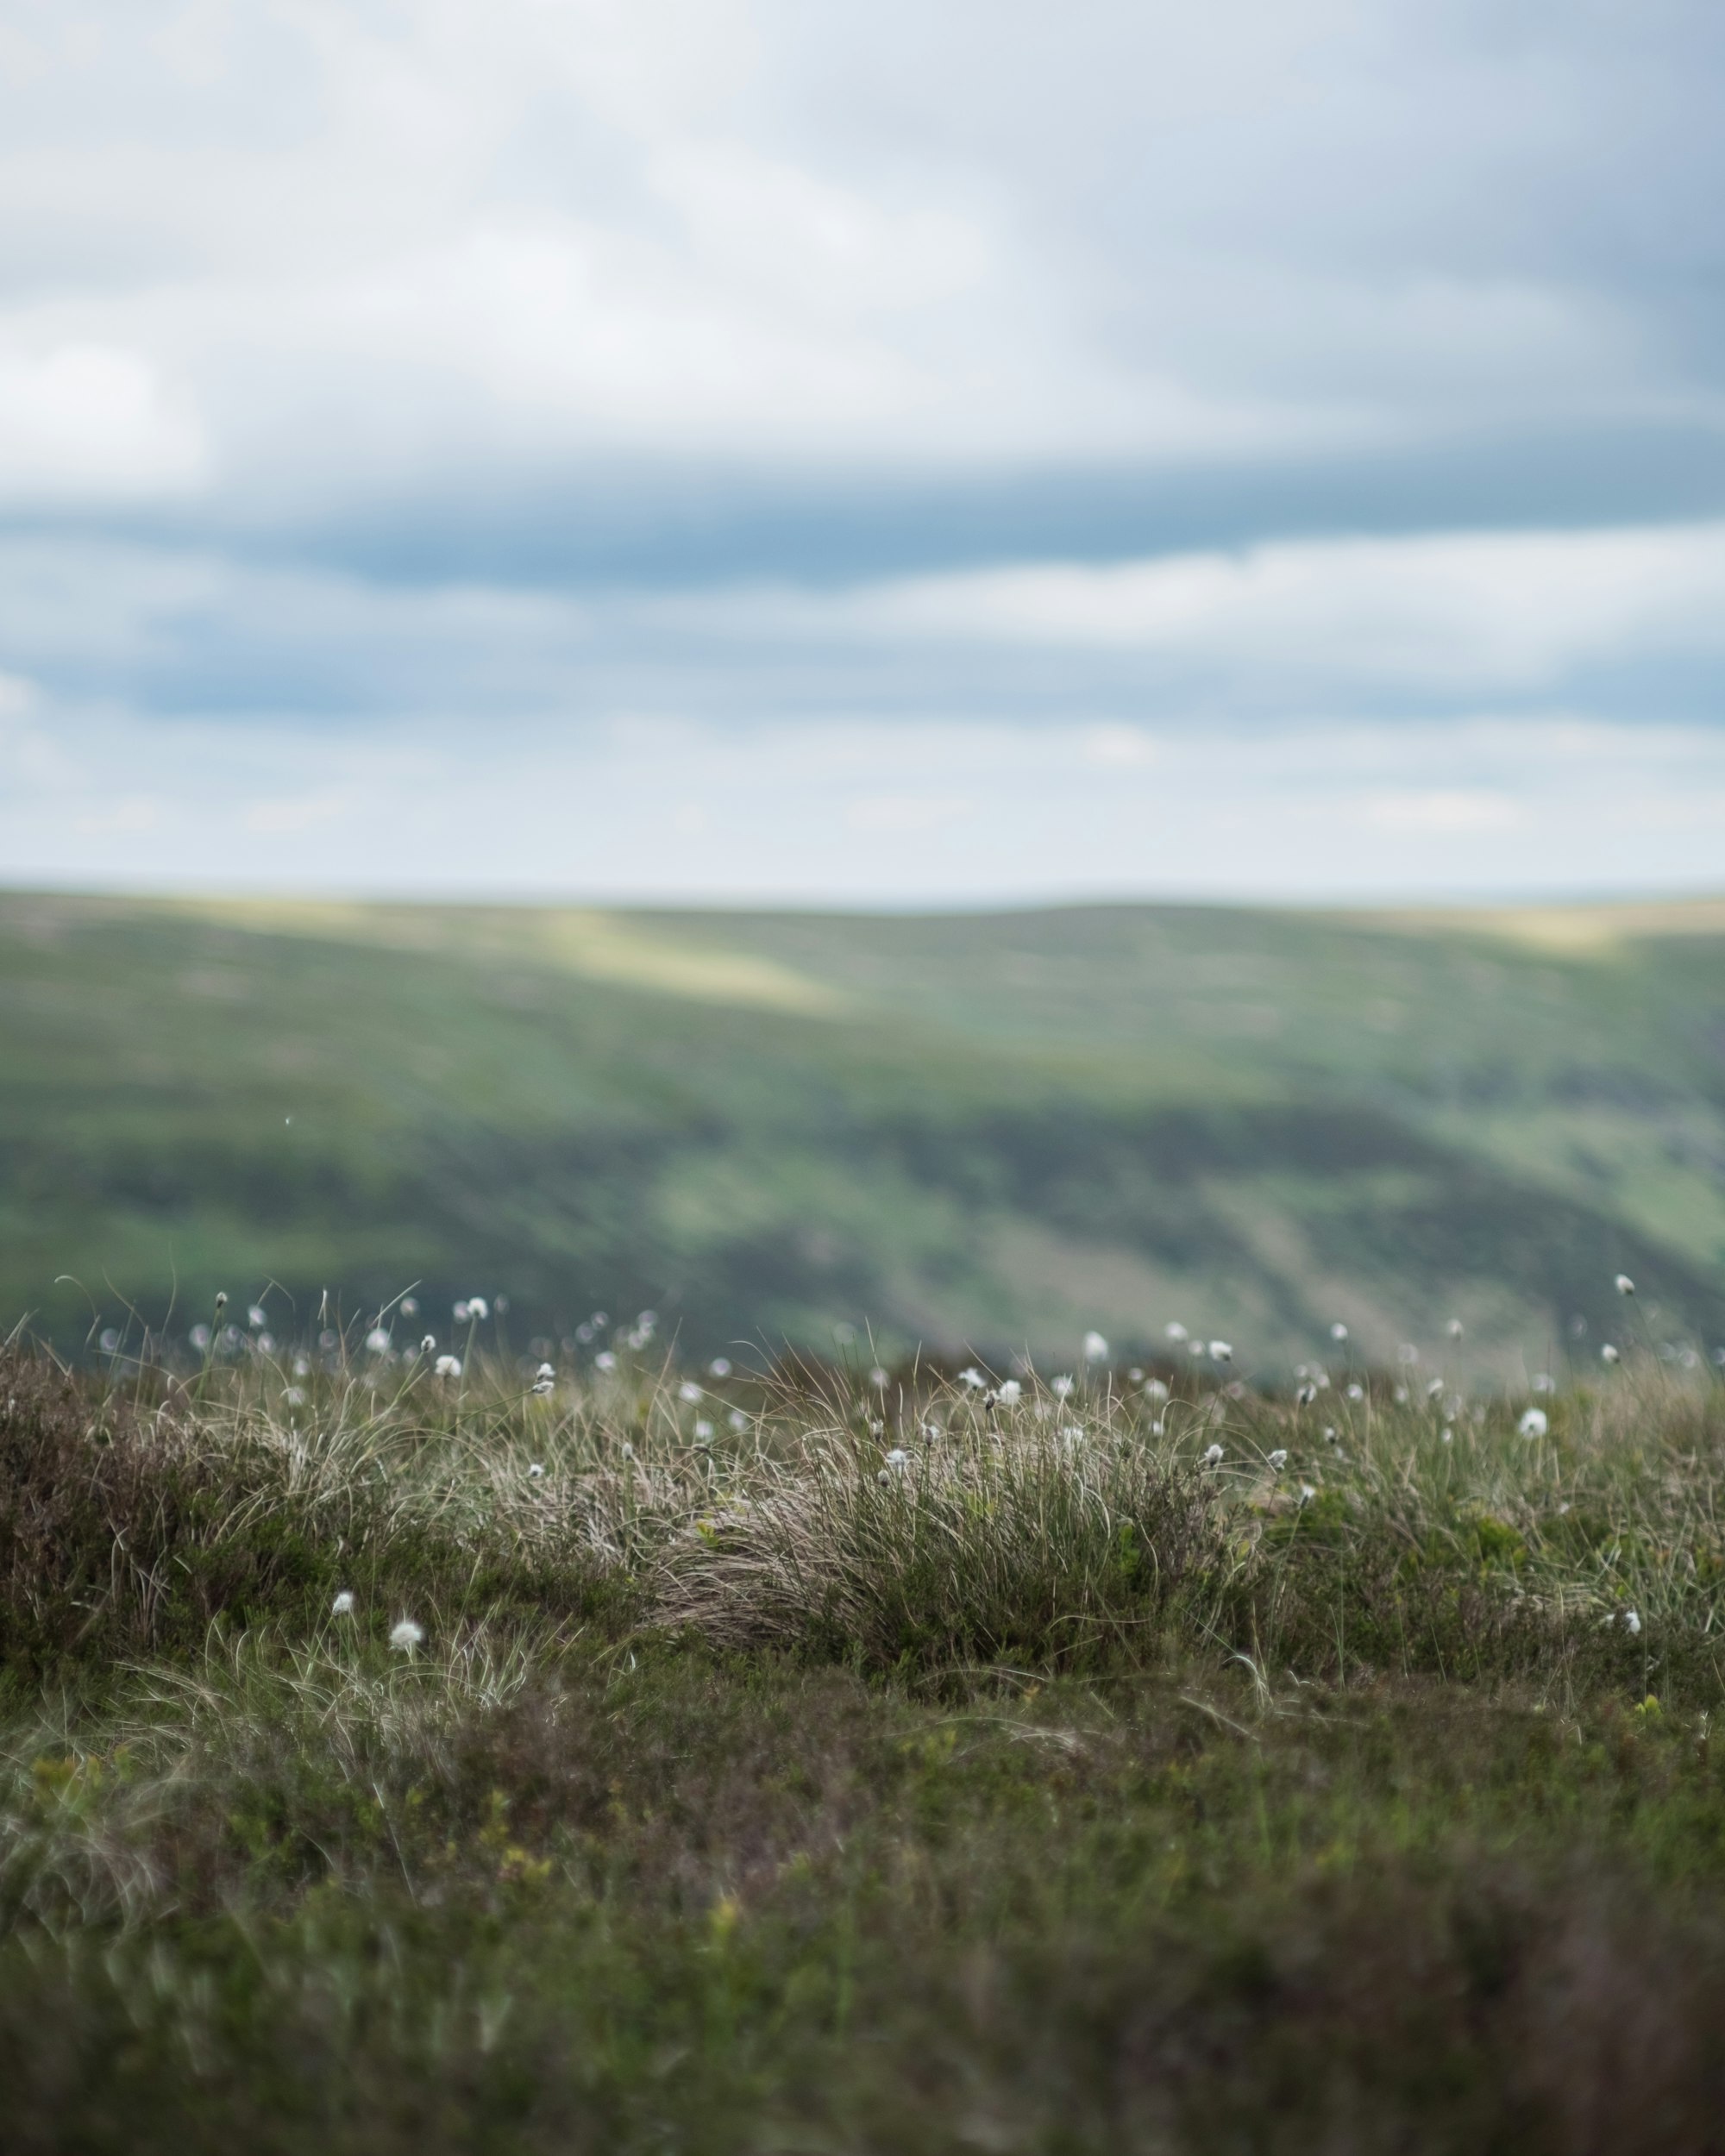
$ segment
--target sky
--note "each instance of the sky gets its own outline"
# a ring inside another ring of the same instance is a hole
[[[10,0],[0,16],[0,881],[23,884],[910,906],[1127,896],[1316,900],[1666,893],[1725,887],[1725,9],[1707,0]]]

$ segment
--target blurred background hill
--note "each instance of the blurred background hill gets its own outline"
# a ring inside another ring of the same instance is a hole
[[[186,1331],[221,1287],[286,1333],[308,1326],[326,1288],[355,1317],[415,1284],[436,1330],[460,1295],[505,1296],[511,1338],[566,1338],[594,1312],[658,1311],[661,1335],[705,1355],[741,1340],[979,1351],[1069,1361],[1092,1326],[1124,1357],[1164,1347],[1170,1321],[1233,1339],[1244,1366],[1271,1374],[1324,1347],[1336,1319],[1373,1359],[1410,1340],[1438,1354],[1450,1318],[1465,1322],[1471,1363],[1509,1375],[1584,1357],[1623,1319],[1610,1277],[1632,1272],[1652,1324],[1709,1348],[1725,1339],[1725,901],[1463,912],[1337,913],[1148,905],[915,916],[99,899],[15,893],[0,902],[0,1301],[69,1347],[136,1310]]]

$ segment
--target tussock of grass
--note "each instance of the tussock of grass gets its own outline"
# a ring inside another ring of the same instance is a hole
[[[1016,1401],[910,1373],[886,1388],[798,1372],[684,1395],[674,1372],[559,1377],[548,1396],[500,1365],[451,1381],[333,1357],[294,1386],[266,1363],[104,1388],[18,1352],[0,1369],[0,2067],[10,2147],[506,2149],[1703,2149],[1718,2144],[1725,1982],[1725,1791],[1710,1726],[1721,1696],[1721,1391],[1637,1364],[1597,1391],[1546,1400],[1546,1431],[1521,1434],[1521,1402],[1325,1394],[1302,1406],[1186,1386],[1166,1402],[1101,1379],[1062,1399],[1028,1382]]]

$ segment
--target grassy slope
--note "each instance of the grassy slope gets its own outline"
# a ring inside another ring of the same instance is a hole
[[[172,1275],[191,1313],[221,1284],[242,1295],[274,1277],[302,1300],[337,1284],[354,1307],[423,1278],[434,1302],[472,1288],[506,1289],[526,1331],[557,1332],[595,1305],[667,1308],[693,1346],[762,1333],[822,1339],[833,1319],[873,1322],[890,1342],[975,1340],[1066,1356],[1087,1324],[1139,1343],[1170,1315],[1234,1335],[1264,1360],[1309,1349],[1337,1313],[1378,1354],[1459,1313],[1505,1369],[1547,1359],[1564,1319],[1611,1320],[1598,1285],[1622,1265],[1660,1295],[1672,1323],[1725,1338],[1725,927],[1706,909],[1451,922],[1145,907],[919,919],[129,904],[16,897],[0,905],[0,1300],[74,1337],[88,1306],[53,1276],[76,1273],[110,1319],[122,1292],[158,1310]]]
[[[630,1373],[524,1399],[510,1372],[470,1370],[461,1386],[336,1354],[298,1378],[258,1362],[179,1388],[144,1371],[105,1392],[15,1357],[0,1368],[0,2047],[5,2146],[25,2150],[678,2151],[1496,2151],[1554,2156],[1718,2148],[1725,2085],[1725,1779],[1711,1740],[1725,1601],[1725,1392],[1633,1363],[1601,1392],[1547,1400],[1548,1432],[1520,1435],[1521,1401],[1456,1413],[1328,1395],[1311,1412],[1176,1388],[1169,1405],[1089,1389],[988,1412],[962,1392],[771,1394],[735,1381],[697,1403]],[[386,1640],[403,1611],[425,1626],[411,1658]],[[883,1489],[875,1465],[894,1438],[913,1457]]]

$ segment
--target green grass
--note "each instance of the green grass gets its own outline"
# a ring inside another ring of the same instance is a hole
[[[146,902],[15,894],[0,899],[0,1313],[25,1313],[67,1350],[138,1313],[184,1336],[223,1288],[241,1305],[264,1290],[278,1331],[308,1326],[328,1288],[349,1314],[375,1309],[416,1282],[436,1327],[460,1294],[506,1295],[513,1340],[569,1338],[592,1312],[656,1308],[691,1354],[750,1338],[830,1350],[835,1325],[873,1329],[881,1345],[1071,1356],[1088,1326],[1141,1356],[1172,1317],[1236,1340],[1245,1364],[1284,1373],[1345,1316],[1365,1353],[1387,1361],[1406,1338],[1433,1350],[1452,1313],[1502,1383],[1562,1361],[1592,1366],[1618,1269],[1636,1276],[1660,1338],[1725,1346],[1725,922],[1717,905],[1502,917],[1373,917],[1157,906],[922,918]]]
[[[1386,1376],[1280,1402],[1163,1369],[1170,1396],[1099,1366],[1063,1397],[1026,1377],[1016,1399],[930,1371],[801,1367],[714,1380],[630,1357],[600,1376],[562,1359],[543,1395],[512,1362],[470,1357],[461,1377],[337,1344],[325,1351],[71,1376],[22,1350],[0,1364],[0,2042],[5,2146],[26,2149],[1069,2151],[1698,2151],[1719,2146],[1725,2000],[1725,1766],[1711,1731],[1725,1691],[1725,1387],[1637,1350],[1598,1383],[1540,1398],[1544,1432],[1458,1361],[1436,1399]]]

